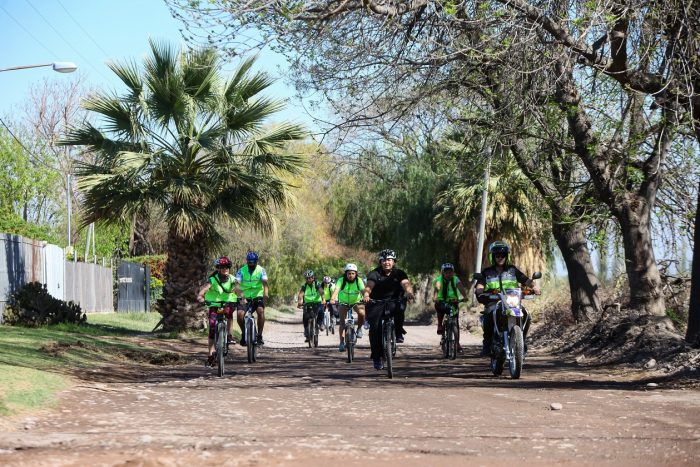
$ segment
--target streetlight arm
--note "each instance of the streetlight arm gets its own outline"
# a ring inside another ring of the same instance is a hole
[[[65,73],[70,73],[76,70],[77,66],[71,62],[53,62],[51,63],[43,64],[27,65],[0,69],[0,73],[1,72],[26,69],[44,67],[52,67],[54,71]]]

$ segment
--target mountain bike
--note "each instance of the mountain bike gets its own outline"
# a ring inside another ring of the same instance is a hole
[[[331,313],[331,304],[327,302],[324,309],[324,315],[323,322],[326,332],[327,337],[330,331],[331,334],[335,334],[335,317]]]
[[[370,300],[370,303],[376,304],[382,308],[380,314],[380,326],[382,334],[382,344],[385,366],[389,378],[393,378],[393,358],[396,354],[396,333],[393,308],[388,307],[393,302],[397,306],[401,306],[402,299],[386,299],[384,300]]]
[[[458,342],[459,330],[458,318],[459,314],[458,301],[445,301],[444,303],[448,308],[447,312],[444,318],[444,333],[441,341],[441,345],[444,358],[453,360],[456,359]]]
[[[344,339],[346,347],[347,355],[347,359],[348,363],[352,363],[354,356],[354,351],[357,341],[357,337],[355,327],[355,319],[353,315],[354,306],[361,302],[357,302],[352,304],[347,305],[348,308],[346,318],[344,325],[345,335]]]
[[[250,299],[246,299],[247,301],[244,319],[244,337],[246,342],[248,363],[254,363],[256,360],[257,332],[256,321],[253,314],[256,310],[254,307],[254,300]]]
[[[225,372],[225,358],[228,352],[229,343],[227,339],[228,334],[227,331],[226,307],[231,305],[227,303],[206,301],[205,304],[209,307],[213,307],[217,308],[217,313],[215,333],[215,360],[217,364],[217,376],[223,377]]]
[[[319,330],[317,318],[318,312],[318,303],[309,303],[303,305],[304,314],[309,316],[307,323],[306,330],[308,338],[308,344],[309,348],[314,347],[318,347],[318,338]]]

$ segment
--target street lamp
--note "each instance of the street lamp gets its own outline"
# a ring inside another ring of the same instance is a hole
[[[53,63],[42,64],[26,65],[0,69],[0,72],[19,70],[43,67],[52,67],[53,70],[60,73],[71,73],[77,70],[77,66],[72,62],[51,62]],[[67,175],[67,216],[68,214],[67,228],[68,246],[71,247],[71,213],[70,190],[70,174]]]
[[[0,69],[0,72],[26,69],[44,67],[52,67],[53,70],[62,73],[71,73],[77,70],[77,66],[72,62],[54,62],[50,63],[44,64],[27,65]]]

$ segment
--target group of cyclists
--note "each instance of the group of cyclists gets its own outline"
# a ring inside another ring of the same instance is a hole
[[[380,329],[382,314],[387,311],[393,315],[396,328],[396,343],[403,343],[406,332],[404,327],[406,302],[414,300],[413,287],[406,273],[395,266],[397,258],[395,250],[385,249],[378,253],[378,265],[366,276],[366,281],[359,277],[357,264],[346,263],[341,277],[334,283],[330,276],[325,276],[319,283],[313,270],[307,270],[303,273],[305,280],[297,294],[297,306],[304,309],[303,320],[305,341],[311,339],[307,325],[314,312],[318,314],[318,323],[323,323],[323,314],[327,306],[333,317],[343,323],[351,307],[357,318],[356,338],[363,338],[363,324],[368,321],[371,356],[375,370],[383,369],[382,337]],[[258,263],[258,254],[250,250],[246,257],[246,264],[231,275],[232,261],[224,255],[215,261],[215,270],[198,292],[198,301],[225,304],[224,311],[228,320],[228,339],[232,343],[231,326],[234,309],[239,327],[243,331],[245,311],[250,302],[257,315],[257,345],[263,345],[264,312],[269,293],[267,273]],[[505,242],[497,241],[488,246],[490,267],[484,269],[475,286],[476,299],[486,307],[482,313],[486,317],[495,310],[496,303],[489,299],[490,293],[516,287],[520,284],[531,288],[535,294],[540,294],[540,288],[512,263],[510,248]],[[443,263],[440,269],[440,275],[433,280],[433,298],[437,319],[437,335],[444,335],[443,322],[445,315],[454,304],[466,300],[468,290],[456,275],[453,263]],[[214,366],[214,330],[219,307],[209,307],[209,340],[207,366]],[[493,319],[483,319],[484,333],[482,355],[488,355],[493,333]],[[340,325],[338,351],[345,352],[344,328]],[[457,338],[458,352],[462,348]],[[243,337],[240,344],[247,345]],[[527,335],[527,325],[522,334]]]

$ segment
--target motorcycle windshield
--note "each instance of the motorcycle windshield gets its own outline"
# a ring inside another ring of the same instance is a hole
[[[505,296],[508,314],[511,314],[515,316],[522,316],[521,305],[521,291],[520,287],[515,289],[506,289],[504,294]]]

